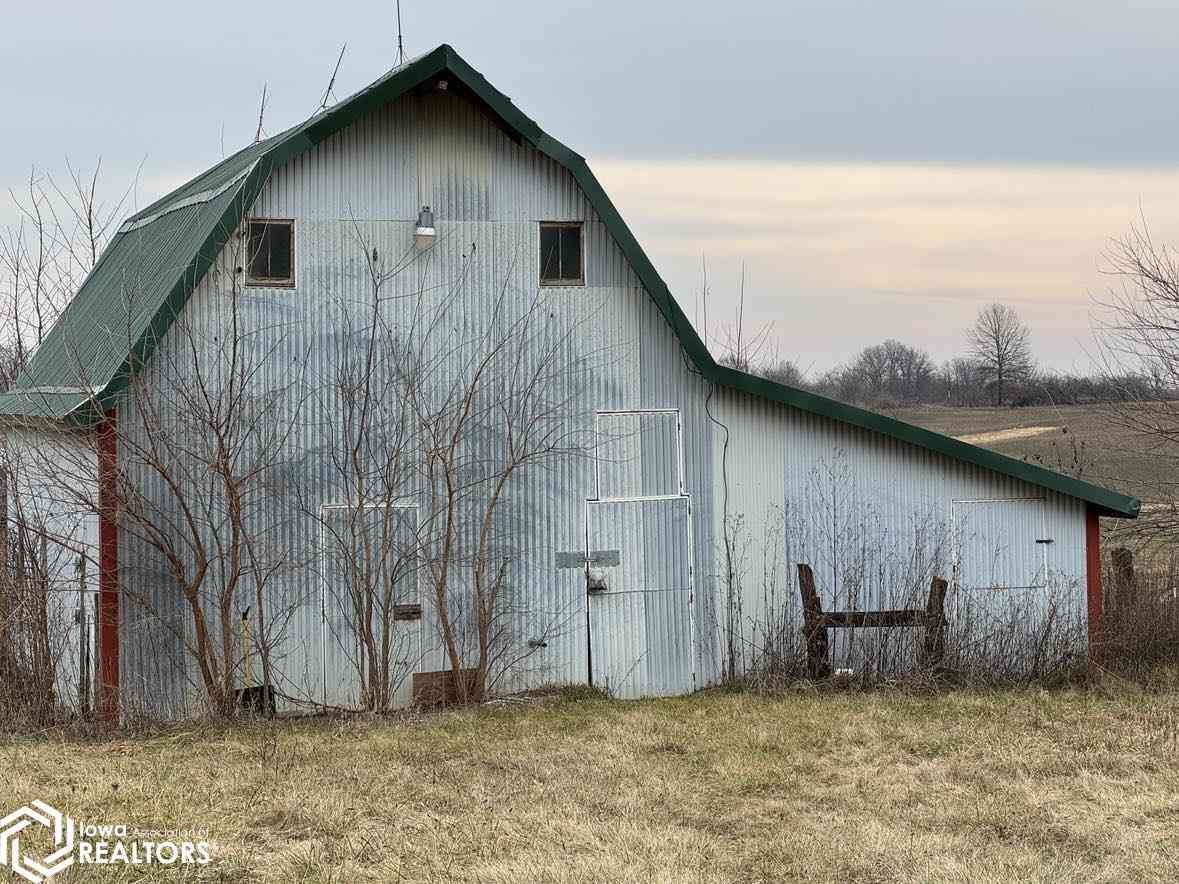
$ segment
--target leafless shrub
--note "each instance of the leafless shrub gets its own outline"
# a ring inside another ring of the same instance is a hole
[[[0,577],[0,723],[26,720],[44,722],[54,716],[54,663],[51,653],[48,577],[36,534],[19,523],[6,540],[9,544],[9,558]]]
[[[971,355],[981,368],[991,391],[993,405],[1001,405],[1007,402],[1013,385],[1023,382],[1034,372],[1034,364],[1030,343],[1030,333],[1014,309],[1007,304],[993,303],[981,309],[974,324],[967,332],[967,339]]]
[[[1103,562],[1104,614],[1101,658],[1104,665],[1123,674],[1139,677],[1159,667],[1179,665],[1179,559],[1172,557],[1166,560],[1147,559],[1145,565],[1135,568],[1131,550],[1121,546],[1110,551]]]
[[[281,574],[299,565],[301,552],[283,545],[282,499],[290,492],[283,480],[291,436],[298,424],[300,375],[297,369],[275,379],[262,369],[282,345],[286,332],[246,297],[238,269],[243,265],[244,238],[231,237],[226,253],[208,274],[208,304],[193,306],[176,319],[146,364],[139,364],[116,403],[114,419],[105,418],[72,449],[31,447],[27,466],[59,488],[61,506],[92,513],[117,513],[120,535],[120,631],[124,652],[144,681],[141,692],[130,673],[122,685],[124,710],[133,713],[138,699],[148,703],[148,712],[187,710],[194,702],[187,689],[167,687],[185,682],[201,696],[198,705],[221,716],[235,714],[249,656],[243,645],[243,617],[253,617],[251,643],[260,658],[263,684],[273,684],[271,654],[279,641],[291,603],[276,606],[268,590]],[[145,296],[130,279],[123,289],[125,327],[106,330],[131,353],[137,352],[136,318]],[[95,474],[106,437],[116,450],[110,499],[102,499]],[[90,380],[76,340],[65,343],[81,389],[90,389]],[[113,403],[93,401],[87,404],[100,416]]]
[[[1123,536],[1132,536],[1136,546],[1150,548],[1166,557],[1174,552],[1179,535],[1179,404],[1174,393],[1179,387],[1179,257],[1173,247],[1154,240],[1144,223],[1113,243],[1106,256],[1108,269],[1119,284],[1099,305],[1100,354],[1108,383],[1120,385],[1124,395],[1103,407],[1103,413],[1112,424],[1143,441],[1142,447],[1157,464],[1150,501],[1140,520],[1122,529]],[[1150,378],[1150,384],[1128,385],[1125,378]]]
[[[719,625],[727,678],[760,687],[780,687],[805,677],[807,649],[795,564],[802,561],[812,567],[823,611],[925,611],[935,576],[948,580],[944,655],[933,664],[924,656],[925,626],[853,627],[828,629],[832,667],[841,681],[866,685],[938,675],[982,683],[1008,683],[1050,678],[1077,665],[1087,653],[1083,587],[1074,579],[1048,573],[1040,586],[1024,589],[964,589],[956,583],[950,525],[929,513],[915,512],[900,524],[883,516],[856,494],[847,463],[838,458],[813,470],[806,492],[807,507],[795,501],[763,522],[763,538],[751,537],[745,517],[730,517],[728,547],[734,551],[734,568],[718,579],[727,614]]]
[[[1084,589],[1074,580],[1051,575],[1045,585],[1024,589],[995,588],[970,595],[959,595],[949,613],[950,633],[947,643],[946,666],[948,671],[976,683],[998,684],[1028,682],[1054,677],[1083,663],[1086,655],[1086,623],[1079,606],[1083,605]],[[988,599],[987,593],[997,597]]]
[[[67,159],[65,174],[56,176],[33,169],[23,190],[9,193],[17,221],[0,232],[0,360],[0,389],[7,389],[37,346],[41,343],[87,273],[91,270],[122,216],[130,188],[112,198],[104,197],[100,160],[89,173],[72,165]]]
[[[87,608],[77,604],[79,593],[85,594],[83,569],[77,566],[85,560],[55,542],[54,527],[39,516],[35,502],[27,503],[11,484],[7,467],[0,472],[0,668],[0,728],[15,729],[57,721],[74,712],[86,713],[89,666],[86,647],[73,646],[77,633],[86,634],[85,625],[74,622]],[[63,688],[71,696],[61,696]]]

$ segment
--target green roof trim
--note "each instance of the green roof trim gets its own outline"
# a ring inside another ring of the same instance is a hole
[[[570,171],[673,330],[697,372],[713,383],[881,434],[1087,502],[1101,515],[1136,518],[1140,508],[1139,500],[882,415],[718,365],[582,156],[547,134],[446,44],[402,65],[337,105],[282,133],[243,149],[132,217],[114,239],[20,379],[18,388],[66,384],[80,376],[99,389],[97,393],[57,394],[35,401],[34,391],[14,390],[0,398],[0,415],[37,420],[47,418],[86,422],[125,387],[136,366],[145,362],[262,188],[271,170],[370,113],[443,72],[454,78],[499,118],[510,131]],[[120,315],[132,332],[122,353],[87,352],[88,359],[70,362],[65,344],[82,329],[108,328],[111,314]],[[121,283],[135,261],[149,260],[159,272],[146,292],[147,315],[138,315],[111,292],[111,282]],[[137,233],[158,227],[156,247],[137,257],[132,251]]]
[[[1137,518],[1140,508],[1139,500],[1054,471],[949,437],[903,421],[833,400],[817,394],[785,386],[720,365],[710,375],[717,383],[754,395],[884,435],[958,460],[976,465],[1092,504],[1101,515],[1126,518]]]

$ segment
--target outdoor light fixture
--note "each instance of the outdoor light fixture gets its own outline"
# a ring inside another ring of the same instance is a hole
[[[432,244],[436,235],[433,214],[429,206],[422,206],[414,233],[415,246],[420,249],[426,249]]]

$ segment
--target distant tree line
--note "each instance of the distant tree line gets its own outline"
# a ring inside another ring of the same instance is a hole
[[[924,349],[892,338],[865,348],[850,360],[812,379],[790,359],[760,359],[749,353],[728,352],[721,361],[790,387],[806,389],[849,403],[881,408],[936,404],[959,407],[999,406],[1071,405],[1105,402],[1171,399],[1179,396],[1164,373],[1143,371],[1138,373],[1106,372],[1085,376],[1039,368],[1033,356],[1029,331],[1012,307],[997,302],[982,308],[965,336],[965,352],[938,365]]]

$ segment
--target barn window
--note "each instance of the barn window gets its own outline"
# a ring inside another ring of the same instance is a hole
[[[603,500],[629,500],[657,497],[679,496],[685,494],[680,414],[675,408],[626,411],[598,411],[595,416],[595,438],[597,498]]]
[[[294,286],[293,220],[257,220],[249,222],[248,239],[248,283],[253,285],[272,286]]]
[[[582,226],[580,222],[568,223],[542,222],[540,226],[540,280],[543,285],[584,285],[583,253],[582,244]]]

